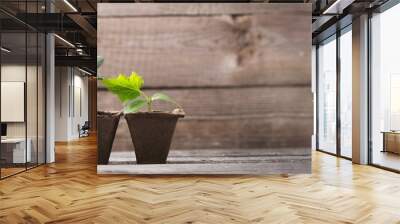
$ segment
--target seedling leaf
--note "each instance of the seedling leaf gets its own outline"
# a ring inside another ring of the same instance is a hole
[[[137,98],[131,101],[128,101],[128,102],[125,107],[124,112],[127,113],[133,113],[138,111],[147,104],[146,100],[145,100],[141,98]]]
[[[129,78],[122,74],[121,74],[116,78],[105,78],[101,80],[102,82],[108,90],[117,95],[119,99],[123,102],[134,99],[139,96],[140,96],[140,89],[138,89],[138,80],[136,80]]]
[[[179,108],[181,108],[181,106],[177,103],[172,98],[165,94],[161,93],[158,92],[158,93],[153,94],[151,98],[151,101],[157,101],[155,100],[165,101],[171,103],[175,105]]]
[[[104,58],[100,56],[97,56],[97,68],[101,68],[100,67],[103,63],[104,62]]]

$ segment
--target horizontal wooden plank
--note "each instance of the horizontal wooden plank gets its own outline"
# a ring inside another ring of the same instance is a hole
[[[178,123],[177,128],[171,148],[182,149],[223,148],[263,148],[286,147],[305,147],[310,146],[310,138],[312,131],[312,117],[285,117],[278,115],[267,117],[246,117],[239,119],[235,118],[187,120]]]
[[[175,87],[261,85],[310,85],[311,81],[310,66],[311,43],[310,20],[309,16],[285,16],[271,17],[267,15],[247,16],[181,17],[151,18],[98,18],[98,54],[104,57],[105,61],[99,72],[103,76],[116,75],[120,73],[130,74],[131,71],[135,71],[145,77],[145,87]]]
[[[98,17],[122,17],[145,16],[175,16],[179,15],[186,16],[211,15],[230,14],[248,14],[263,13],[277,15],[293,14],[294,13],[304,15],[311,15],[311,3],[276,3],[272,4],[260,3],[203,3],[190,3],[186,4],[180,3],[154,3],[150,4],[144,3],[138,3],[134,4],[128,3],[98,3]]]
[[[299,158],[303,159],[310,158],[310,156],[300,156],[294,155],[288,156],[284,155],[284,156],[280,155],[272,156],[233,156],[227,155],[223,156],[215,157],[205,154],[202,156],[184,156],[176,157],[169,154],[167,162],[169,164],[213,164],[222,163],[226,164],[235,163],[265,163],[273,161],[282,161],[289,158],[292,159],[299,159]],[[127,161],[126,156],[124,161],[111,161],[106,165],[137,165],[136,157],[134,156],[131,161]],[[190,150],[179,150],[182,152],[186,152]],[[200,150],[201,153],[205,150]],[[191,150],[192,152],[197,150]],[[241,150],[244,152],[247,150]]]
[[[283,156],[311,156],[311,148],[269,148],[267,149],[248,149],[244,150],[240,149],[212,149],[190,150],[170,150],[168,158],[168,163],[196,163],[205,162],[209,163],[222,162],[226,163],[239,162],[259,162],[265,160],[276,158],[280,159],[279,158]],[[113,151],[110,157],[109,164],[131,164],[136,163],[136,157],[134,151],[125,151],[119,152]]]
[[[209,117],[201,119],[182,119],[178,122],[172,144],[171,149],[257,149],[299,147],[311,147],[310,141],[313,127],[312,124],[313,120],[312,116],[299,117],[287,116],[280,114],[275,114],[268,116],[255,116],[233,117],[223,116],[225,117]],[[114,151],[122,151],[133,150],[130,134],[124,119],[121,119],[121,124],[118,128],[117,134],[113,148]]]
[[[220,89],[194,89],[162,90],[162,92],[170,96],[182,106],[188,117],[196,116],[233,115],[245,115],[268,114],[275,113],[305,115],[311,116],[313,111],[312,99],[311,92],[309,87],[299,87],[295,88],[285,87],[276,87],[274,88],[256,88]],[[122,106],[118,98],[106,90],[98,90],[98,97],[98,109],[112,111],[121,110]],[[175,106],[164,102],[156,102],[153,109],[158,110],[171,111]],[[158,91],[156,89],[151,91],[146,91],[146,93],[151,94]]]
[[[214,174],[245,174],[256,175],[279,174],[298,174],[311,173],[311,157],[292,157],[288,156],[276,161],[271,160],[258,163],[212,163],[168,164],[157,164],[135,165],[97,165],[97,174],[130,174],[134,175],[147,174],[201,174],[207,175]]]

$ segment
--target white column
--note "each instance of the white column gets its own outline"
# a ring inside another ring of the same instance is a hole
[[[46,163],[50,163],[55,162],[55,146],[54,142],[55,130],[55,42],[53,34],[50,33],[46,35],[46,61],[47,65],[46,70],[46,127]],[[47,12],[54,12],[54,7],[51,1],[47,1]]]
[[[353,32],[352,37],[352,57],[353,66],[352,93],[353,97],[352,102],[352,159],[354,163],[361,164],[368,164],[368,15],[363,15],[353,20],[352,29]]]
[[[47,118],[46,116],[47,122],[46,131],[47,129],[46,135],[47,133],[46,139],[47,143],[46,156],[46,163],[51,163],[55,161],[55,147],[54,143],[55,129],[55,55],[54,50],[55,46],[54,39],[54,34],[47,34],[47,50],[46,54],[47,60],[47,75],[46,79],[47,89],[47,106],[46,110]]]

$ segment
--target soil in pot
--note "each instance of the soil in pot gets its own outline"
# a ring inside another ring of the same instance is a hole
[[[112,147],[119,122],[121,116],[121,112],[105,112],[99,111],[97,114],[97,134],[98,156],[98,164],[108,164]]]
[[[125,115],[135,149],[136,159],[138,164],[162,164],[166,163],[167,158],[178,118],[184,117],[184,114],[176,114],[164,112],[141,112],[137,113],[129,113]]]

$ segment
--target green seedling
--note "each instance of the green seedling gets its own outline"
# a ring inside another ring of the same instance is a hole
[[[178,104],[169,96],[159,92],[152,94],[154,95],[149,96],[141,90],[144,83],[143,78],[133,71],[130,76],[124,75],[126,74],[121,74],[116,77],[108,78],[102,78],[101,80],[105,87],[111,92],[117,96],[124,106],[124,113],[131,113],[138,112],[142,108],[146,106],[147,108],[147,112],[153,112],[153,102],[158,101],[163,101],[168,102],[176,106],[181,110],[180,104]]]

